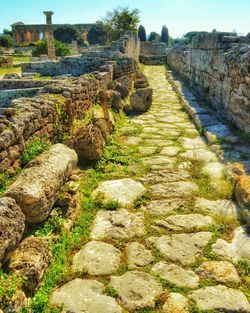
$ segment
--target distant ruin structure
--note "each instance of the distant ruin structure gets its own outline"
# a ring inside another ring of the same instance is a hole
[[[44,11],[43,13],[45,14],[46,18],[46,35],[48,54],[48,58],[51,60],[55,60],[56,56],[55,51],[55,44],[53,32],[52,23],[52,15],[55,14],[51,11]]]

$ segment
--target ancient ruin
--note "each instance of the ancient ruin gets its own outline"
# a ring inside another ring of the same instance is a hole
[[[29,41],[36,40],[39,31],[46,32],[49,60],[21,63],[22,74],[7,74],[0,82],[0,309],[0,313],[20,312],[127,313],[250,312],[249,282],[250,246],[250,145],[249,141],[250,121],[249,115],[250,99],[250,38],[229,33],[212,33],[195,36],[190,45],[177,44],[168,49],[164,43],[141,42],[135,33],[128,31],[108,46],[99,46],[79,54],[56,59],[53,36],[52,11],[45,11],[47,24],[34,27]],[[21,42],[25,33],[31,31],[28,25],[16,24],[13,28],[16,44]],[[89,25],[83,25],[82,31],[88,31]]]

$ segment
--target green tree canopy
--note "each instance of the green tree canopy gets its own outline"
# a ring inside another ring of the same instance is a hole
[[[92,26],[93,27],[89,30],[88,35],[88,41],[90,45],[100,44],[105,46],[107,37],[104,24],[101,22],[99,22]]]
[[[54,36],[56,40],[66,43],[70,43],[74,40],[76,40],[81,46],[84,42],[83,35],[74,27],[70,25],[63,25],[55,30],[54,32]]]
[[[142,25],[140,25],[138,31],[138,36],[140,39],[140,41],[147,41],[146,36],[146,31],[144,26]]]
[[[150,42],[155,41],[160,41],[161,36],[159,36],[161,35],[155,32],[151,32],[149,36],[148,41],[152,41]]]
[[[105,18],[104,16],[103,21],[105,28],[107,36],[107,42],[109,43],[112,41],[119,39],[121,35],[123,35],[125,31],[129,30],[136,34],[137,34],[138,28],[138,24],[140,20],[139,15],[140,13],[138,9],[131,9],[131,10],[127,7],[121,7],[119,6],[112,11],[107,12]]]
[[[9,35],[4,34],[0,36],[0,46],[3,47],[8,48],[13,47],[14,41],[13,43],[13,38]]]
[[[186,40],[186,43],[189,44],[191,44],[193,37],[198,36],[196,35],[202,34],[200,35],[208,34],[208,32],[206,31],[192,31],[187,33],[183,36]]]
[[[162,42],[166,43],[167,47],[169,44],[169,34],[168,29],[165,24],[162,28],[161,35],[161,42]]]
[[[55,40],[55,44],[56,56],[64,56],[69,55],[71,54],[69,46],[66,44],[57,40]],[[45,40],[41,40],[35,47],[32,52],[32,56],[37,57],[41,55],[42,54],[46,54],[48,53],[47,48],[47,41]]]
[[[11,31],[7,29],[3,29],[3,34],[5,35],[9,35],[9,36],[13,37],[12,31]]]

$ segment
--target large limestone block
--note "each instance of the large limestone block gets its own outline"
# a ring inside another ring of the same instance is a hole
[[[131,95],[130,100],[131,103],[130,103],[132,111],[139,112],[146,112],[149,108],[151,106],[152,102],[153,89],[151,88],[141,88],[143,89],[139,89]]]
[[[51,257],[50,249],[48,241],[45,238],[31,237],[26,239],[25,239],[11,257],[10,262],[9,268],[16,276],[25,277],[25,288],[31,292],[35,291],[39,286],[46,271],[49,265]]]
[[[75,151],[62,144],[56,144],[49,150],[45,152],[28,164],[28,165],[6,192],[5,195],[16,200],[17,203],[20,207],[25,215],[27,222],[37,223],[45,220],[48,216],[58,196],[59,191],[62,186],[64,181],[72,172],[76,168],[78,159]]]
[[[113,298],[105,295],[103,295],[104,286],[99,282],[92,280],[86,280],[78,278],[74,280],[67,283],[58,289],[53,292],[50,302],[52,306],[62,307],[62,313],[69,313],[67,312],[76,313],[122,313],[122,308],[117,304]]]
[[[197,307],[201,310],[217,310],[225,312],[250,312],[250,306],[245,295],[239,290],[228,288],[224,286],[220,285],[213,287],[208,287],[194,291],[190,293],[190,298],[196,303]]]
[[[1,268],[1,263],[5,261],[8,257],[9,253],[16,249],[23,235],[24,230],[25,226],[25,217],[20,208],[16,203],[15,200],[8,198],[4,197],[0,199],[0,266]]]
[[[120,277],[112,276],[110,280],[110,287],[114,288],[117,292],[121,299],[125,307],[130,310],[134,310],[142,308],[154,307],[157,299],[163,293],[163,289],[161,285],[149,274],[144,272],[136,271],[132,271],[126,273]]]
[[[112,245],[107,243],[91,241],[85,245],[83,249],[76,254],[73,259],[73,272],[85,272],[91,275],[107,275],[115,273],[120,264],[121,254],[119,250]]]
[[[141,183],[135,181],[129,178],[124,178],[126,179],[115,180],[102,182],[98,187],[93,193],[92,196],[94,198],[98,196],[98,195],[102,195],[104,198],[104,202],[117,201],[120,205],[125,206],[132,206],[137,197],[141,196],[145,191],[146,190]]]

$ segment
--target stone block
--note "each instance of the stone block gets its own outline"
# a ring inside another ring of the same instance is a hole
[[[132,111],[139,112],[146,112],[150,107],[152,103],[153,88],[143,88],[141,89],[139,89],[131,95],[130,100],[130,106]]]

